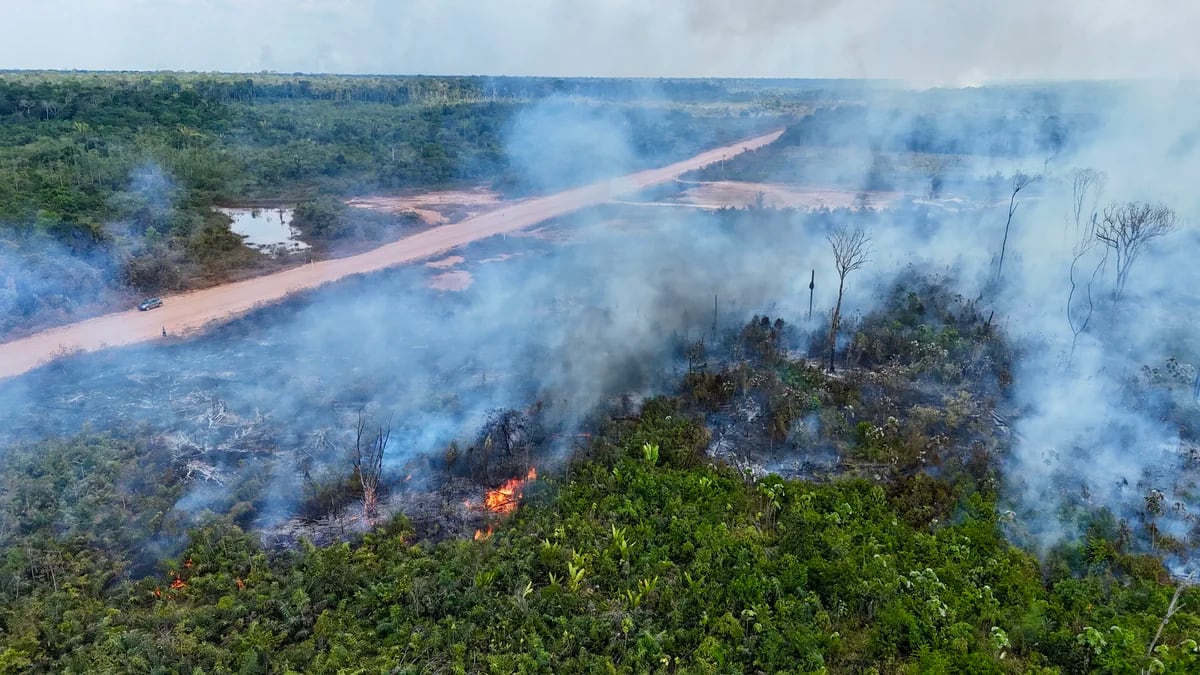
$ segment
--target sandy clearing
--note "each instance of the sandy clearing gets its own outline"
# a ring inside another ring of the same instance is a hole
[[[163,328],[172,336],[189,335],[213,323],[225,321],[300,291],[315,288],[352,275],[363,274],[423,259],[496,234],[512,232],[648,187],[673,180],[687,171],[698,169],[729,156],[770,144],[782,134],[783,129],[714,149],[683,161],[547,196],[505,205],[496,210],[416,234],[357,255],[336,259],[319,261],[251,279],[166,297],[161,308],[145,312],[134,310],[110,314],[40,332],[18,340],[0,344],[0,378],[11,377],[45,364],[61,353],[96,350],[160,339]]]
[[[470,287],[473,282],[473,276],[470,272],[463,270],[455,270],[446,272],[436,275],[428,280],[427,285],[435,290],[448,291],[463,291]]]
[[[347,205],[351,207],[397,214],[414,213],[426,224],[438,225],[462,219],[464,212],[469,218],[500,207],[506,203],[500,194],[486,187],[477,187],[472,189],[425,192],[402,195],[373,195],[354,198],[346,201]]]
[[[349,206],[369,209],[395,211],[419,207],[459,205],[468,206],[499,206],[504,202],[500,194],[488,188],[479,187],[466,190],[447,190],[415,193],[406,195],[375,195],[353,198],[346,202]]]
[[[408,212],[414,213],[423,223],[431,225],[440,225],[450,222],[450,218],[438,211],[429,209],[424,209],[413,208],[406,209],[401,213]]]

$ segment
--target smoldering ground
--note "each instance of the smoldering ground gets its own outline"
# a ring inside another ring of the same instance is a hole
[[[817,270],[817,315],[827,314],[837,291],[825,232],[837,224],[864,227],[872,237],[871,262],[848,277],[845,315],[868,314],[896,275],[909,268],[953,275],[965,297],[980,298],[1022,354],[1008,404],[1015,441],[1002,463],[1005,492],[1015,514],[1013,535],[1042,547],[1078,533],[1080,509],[1107,509],[1122,518],[1137,518],[1155,490],[1174,508],[1160,529],[1183,535],[1196,508],[1189,452],[1196,434],[1179,423],[1180,411],[1196,404],[1178,377],[1157,383],[1141,369],[1173,358],[1190,368],[1200,352],[1195,336],[1196,234],[1187,227],[1144,248],[1122,301],[1112,301],[1112,267],[1095,278],[1092,326],[1073,341],[1066,310],[1075,229],[1069,226],[1072,169],[1089,165],[1109,175],[1100,206],[1110,200],[1168,200],[1189,223],[1197,210],[1181,189],[1196,167],[1186,128],[1145,130],[1131,107],[1109,105],[1095,112],[1098,132],[1049,152],[1034,143],[1000,155],[976,154],[948,182],[979,207],[954,209],[914,202],[881,212],[696,214],[652,207],[601,209],[567,220],[552,238],[511,237],[482,242],[461,252],[473,281],[462,293],[439,293],[423,286],[430,271],[416,266],[351,280],[257,312],[193,341],[76,357],[0,385],[9,440],[146,423],[197,468],[194,487],[176,508],[201,509],[223,498],[221,477],[268,466],[261,513],[276,518],[289,514],[300,465],[345,463],[344,436],[359,408],[394,420],[388,463],[393,471],[438,454],[453,440],[470,439],[490,409],[543,402],[552,428],[577,429],[591,410],[613,395],[665,391],[682,361],[678,344],[712,333],[727,330],[762,312],[799,324],[797,348],[821,322],[806,323],[809,270]],[[997,274],[998,254],[1009,205],[1005,185],[1012,170],[1025,168],[1044,177],[1017,198],[1003,273]],[[888,119],[888,127],[868,129],[902,148],[913,130]],[[963,129],[947,123],[937,133],[952,140]],[[965,103],[945,118],[959,119],[975,105]],[[626,150],[603,147],[603,157],[624,157]],[[601,119],[573,126],[588,135]],[[619,144],[624,136],[616,130],[601,136]],[[481,262],[508,253],[522,254],[502,262]],[[1172,106],[1179,100],[1165,95],[1155,105]],[[943,108],[956,99],[942,91]]]

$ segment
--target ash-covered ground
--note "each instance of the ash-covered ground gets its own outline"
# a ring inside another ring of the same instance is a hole
[[[327,542],[404,512],[424,537],[469,534],[492,516],[476,502],[505,481],[552,468],[606,418],[631,414],[648,395],[678,392],[686,377],[741,369],[747,321],[760,315],[786,319],[773,350],[790,362],[815,369],[823,354],[838,286],[825,236],[839,226],[861,228],[873,237],[869,264],[847,278],[837,350],[842,373],[822,380],[826,398],[809,408],[790,403],[814,391],[802,376],[743,371],[729,381],[741,392],[706,410],[712,456],[759,475],[768,471],[817,480],[848,473],[872,478],[935,471],[952,459],[981,477],[986,469],[999,471],[1020,540],[1040,547],[1078,534],[1085,514],[1099,508],[1152,527],[1151,548],[1168,535],[1182,552],[1195,546],[1197,404],[1186,309],[1196,302],[1177,282],[1193,272],[1181,262],[1194,232],[1177,232],[1174,246],[1149,248],[1126,301],[1106,301],[1104,276],[1089,291],[1096,298],[1093,328],[1073,338],[1059,304],[1069,298],[1062,226],[1023,225],[1012,243],[1003,283],[996,278],[996,244],[1007,205],[983,195],[968,195],[978,207],[949,209],[914,198],[887,208],[806,212],[760,208],[702,211],[627,205],[603,206],[522,234],[491,239],[426,263],[345,281],[261,310],[193,339],[71,357],[0,385],[0,442],[6,445],[91,430],[150,435],[186,485],[173,510],[185,520],[227,512],[282,546],[304,536]],[[356,425],[363,419],[369,429],[388,429],[377,514],[369,517],[356,501],[363,491],[354,456]],[[981,328],[1012,341],[1013,360],[971,369]],[[1060,182],[1029,198],[1028,222],[1043,223]],[[939,305],[913,279],[942,278]],[[936,379],[962,379],[969,401]],[[914,289],[896,297],[896,281],[907,277]]]
[[[305,505],[307,484],[343,483],[352,472],[351,436],[360,415],[391,428],[384,469],[395,490],[383,507],[426,517],[528,469],[531,460],[483,462],[467,457],[488,427],[490,412],[538,407],[540,462],[552,462],[576,441],[589,415],[622,394],[665,392],[681,371],[681,344],[686,335],[728,329],[759,305],[787,293],[788,276],[738,275],[754,256],[778,260],[765,238],[751,238],[745,251],[730,254],[711,236],[679,236],[685,231],[718,223],[678,217],[629,217],[619,209],[601,209],[525,235],[496,238],[454,253],[465,261],[450,261],[466,281],[458,290],[438,290],[444,264],[416,265],[349,280],[255,312],[196,338],[74,356],[0,384],[3,407],[0,442],[10,444],[90,430],[154,435],[191,486],[175,508],[188,514],[222,509],[250,473],[263,488],[255,501],[255,525],[268,530],[300,531],[286,522],[300,512],[334,511],[325,533],[344,530],[355,508],[341,501]],[[456,470],[445,458],[452,442],[464,453]]]

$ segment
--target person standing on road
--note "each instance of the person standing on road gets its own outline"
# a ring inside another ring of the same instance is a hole
[[[163,326],[162,329],[162,336],[165,337],[167,336],[167,333],[165,329],[165,326]]]

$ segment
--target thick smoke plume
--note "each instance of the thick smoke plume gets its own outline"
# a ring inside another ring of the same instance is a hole
[[[337,438],[360,408],[395,416],[388,465],[395,470],[436,457],[453,441],[469,439],[493,408],[542,404],[553,430],[572,431],[611,396],[661,392],[683,360],[678,345],[733,328],[755,314],[769,313],[799,325],[798,346],[820,325],[835,299],[834,271],[824,235],[833,224],[850,223],[869,231],[874,256],[847,284],[843,315],[868,314],[897,275],[909,269],[954,275],[963,295],[985,304],[1021,354],[1011,398],[1005,405],[1014,435],[1011,453],[1000,461],[1015,537],[1042,547],[1078,534],[1083,512],[1103,508],[1122,518],[1138,518],[1147,501],[1164,503],[1158,529],[1183,540],[1192,526],[1195,429],[1183,429],[1170,411],[1197,405],[1189,380],[1200,357],[1195,322],[1200,267],[1195,266],[1197,199],[1190,190],[1198,170],[1197,128],[1173,123],[1166,111],[1186,109],[1192,95],[1172,88],[1087,87],[886,94],[874,102],[881,111],[806,121],[823,125],[812,141],[801,126],[788,132],[801,148],[820,147],[824,160],[844,163],[823,174],[844,188],[869,194],[896,193],[889,207],[781,218],[762,213],[762,228],[730,227],[717,215],[654,206],[601,208],[527,235],[483,242],[460,252],[473,283],[462,292],[438,292],[425,286],[434,270],[415,266],[349,281],[255,313],[192,342],[127,349],[72,359],[0,385],[6,435],[17,437],[70,433],[86,425],[116,427],[141,422],[161,431],[217,476],[245,470],[249,458],[287,448],[317,465],[342,462]],[[1114,300],[1112,265],[1096,274],[1091,328],[1076,336],[1067,315],[1071,265],[1080,241],[1072,216],[1072,178],[1077,167],[1090,167],[1107,175],[1099,205],[1115,200],[1163,201],[1175,209],[1185,227],[1145,247],[1120,300]],[[537,184],[585,179],[590,166],[571,157],[587,139],[606,171],[637,159],[626,131],[610,119],[555,101],[533,108],[510,129],[509,149]],[[1011,197],[1011,176],[1019,170],[1042,177],[1018,196],[1001,280],[995,273]],[[281,518],[301,469],[284,462],[268,480]],[[197,510],[222,498],[218,481],[203,481],[176,507]],[[779,182],[811,170],[802,152],[775,169]],[[911,156],[931,162],[903,175],[879,168]],[[817,270],[816,318],[806,323],[809,271]]]

